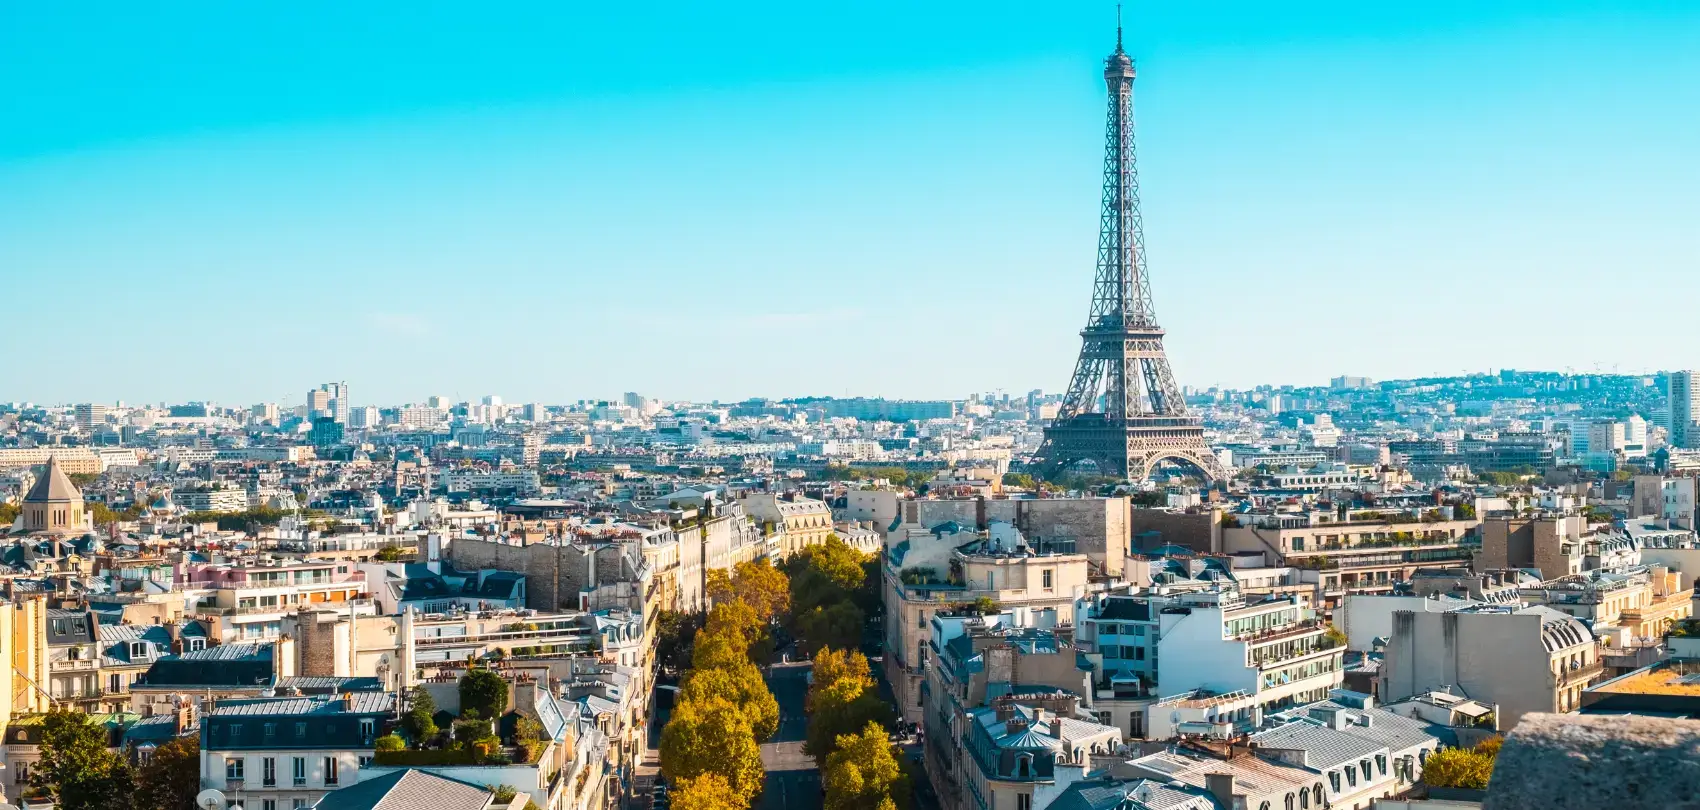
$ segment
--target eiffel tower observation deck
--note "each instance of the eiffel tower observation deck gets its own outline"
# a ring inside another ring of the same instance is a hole
[[[1164,331],[1155,320],[1145,258],[1135,162],[1132,90],[1135,71],[1132,59],[1124,52],[1119,23],[1116,50],[1106,60],[1104,76],[1109,90],[1101,220],[1096,275],[1088,323],[1081,333],[1083,345],[1071,382],[1055,419],[1045,430],[1035,467],[1049,478],[1089,461],[1100,474],[1138,480],[1147,479],[1161,462],[1191,468],[1209,480],[1220,480],[1224,475],[1205,442],[1201,419],[1189,412],[1163,349]]]

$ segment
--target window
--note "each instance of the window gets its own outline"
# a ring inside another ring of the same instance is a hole
[[[1053,570],[1047,569],[1042,572],[1042,587],[1048,590],[1053,587]]]
[[[324,784],[329,786],[338,784],[338,769],[339,761],[334,757],[325,757],[323,761],[324,765]]]
[[[110,674],[108,682],[108,691],[112,693],[121,692],[124,686],[121,674]]]
[[[242,725],[234,723],[227,726],[227,739],[233,743],[239,741],[242,731]]]
[[[1032,810],[1032,798],[1031,794],[1025,793],[1017,793],[1017,810]]]
[[[1115,645],[1106,645],[1101,648],[1101,652],[1105,659],[1120,659],[1122,656],[1122,647]]]
[[[1284,798],[1284,810],[1296,810],[1295,794],[1289,793]]]
[[[306,783],[306,766],[304,757],[294,757],[292,764],[292,778],[294,786],[304,786]]]
[[[308,803],[305,798],[294,798],[292,801],[292,810],[306,810]]]
[[[29,780],[29,775],[30,763],[26,762],[18,762],[13,765],[14,769],[15,781],[18,784],[26,784]],[[19,737],[23,737],[21,731]]]
[[[274,757],[265,757],[262,761],[262,782],[263,786],[276,786],[276,762]]]
[[[240,780],[244,779],[245,763],[244,759],[239,757],[229,757],[225,758],[226,780]]]
[[[1377,754],[1375,759],[1377,770],[1381,776],[1386,776],[1387,772],[1387,757],[1383,754]]]
[[[187,651],[201,651],[205,649],[206,640],[203,638],[190,638],[186,640]]]
[[[358,759],[358,768],[367,768],[371,766],[374,758],[371,756],[360,756]]]
[[[1341,787],[1341,779],[1339,771],[1333,771],[1328,774],[1330,782],[1331,792],[1336,794],[1340,793]]]
[[[1135,660],[1145,660],[1145,648],[1142,647],[1129,648],[1133,649],[1135,654],[1134,656]]]
[[[298,722],[294,724],[294,736],[299,739],[302,739],[306,737],[307,729],[307,724],[304,722]]]
[[[1119,627],[1115,624],[1102,624],[1100,627],[1100,633],[1104,635],[1117,635],[1119,632]]]
[[[374,740],[375,734],[375,720],[367,718],[359,721],[361,735],[363,742],[369,744]]]
[[[277,810],[276,801],[275,799],[266,799],[262,801],[262,806],[261,810]]]
[[[129,653],[132,660],[146,660],[149,656],[149,650],[146,642],[134,641],[129,644]]]
[[[264,724],[263,729],[264,737],[268,740],[275,738],[277,730],[276,723],[269,722]]]

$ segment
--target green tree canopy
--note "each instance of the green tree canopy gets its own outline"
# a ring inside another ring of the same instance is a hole
[[[895,721],[893,708],[872,689],[867,688],[853,679],[844,679],[838,681],[814,696],[804,749],[822,768],[840,739],[847,735],[853,735],[872,724],[888,730]]]
[[[460,702],[463,714],[476,713],[478,717],[489,719],[497,717],[507,708],[508,685],[498,674],[486,668],[476,667],[461,678],[458,685]]]
[[[865,613],[851,602],[842,601],[826,606],[818,606],[794,619],[794,631],[805,654],[812,656],[825,647],[845,649],[858,647],[862,637],[865,621]]]
[[[195,799],[200,790],[200,739],[198,734],[175,738],[156,748],[151,758],[140,768],[135,781],[135,799],[137,810],[197,810]]]
[[[398,725],[404,734],[416,745],[438,736],[439,730],[434,721],[436,706],[434,699],[424,687],[416,687],[409,692],[409,703],[407,712],[402,716]]]
[[[706,773],[716,773],[725,778],[733,791],[747,803],[760,792],[764,775],[759,746],[747,719],[736,705],[719,697],[701,701],[686,701],[676,705],[669,722],[663,730],[660,751],[662,774],[671,780],[694,779]]]
[[[60,810],[131,810],[135,793],[134,777],[124,758],[107,748],[108,734],[105,728],[92,723],[88,715],[74,710],[55,710],[45,715],[40,745],[41,759],[29,773],[28,783],[52,798]]]

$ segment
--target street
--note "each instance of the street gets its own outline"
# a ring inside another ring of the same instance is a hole
[[[762,810],[821,810],[822,799],[820,776],[813,759],[803,752],[807,729],[807,718],[804,707],[808,686],[807,677],[812,665],[803,663],[775,665],[771,668],[767,683],[779,706],[780,718],[778,730],[772,739],[761,745],[762,760],[767,771],[766,784],[760,803]]]

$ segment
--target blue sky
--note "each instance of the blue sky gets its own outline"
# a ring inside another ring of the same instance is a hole
[[[1062,389],[1072,366],[1092,279],[1102,142],[1102,58],[1113,44],[1114,4],[983,2],[536,4],[32,4],[0,1],[0,270],[13,349],[0,365],[0,400],[298,402],[310,384],[346,378],[359,404],[500,393],[512,401],[564,401],[637,391],[692,399],[811,395],[961,396],[976,390]],[[1301,1],[1148,3],[1128,8],[1127,46],[1137,59],[1140,168],[1153,289],[1177,375],[1185,385],[1317,384],[1341,372],[1382,378],[1501,367],[1628,371],[1700,365],[1700,319],[1693,317],[1700,242],[1700,7],[1691,2],[1600,3],[1565,0],[1392,4]]]

